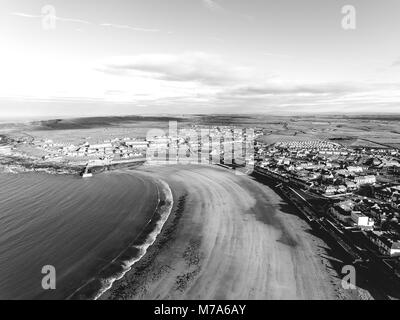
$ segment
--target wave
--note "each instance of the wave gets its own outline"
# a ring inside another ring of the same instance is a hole
[[[126,249],[108,264],[104,267],[96,277],[91,279],[73,293],[66,299],[92,299],[96,300],[101,297],[104,293],[110,289],[115,281],[122,279],[126,273],[130,271],[135,264],[142,259],[151,245],[155,242],[170,214],[173,206],[173,197],[172,192],[168,184],[161,179],[157,179],[158,200],[158,204],[152,217],[141,232]]]

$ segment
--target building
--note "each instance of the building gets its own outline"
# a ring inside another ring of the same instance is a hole
[[[380,200],[388,202],[391,201],[393,192],[391,188],[389,187],[382,187],[375,189],[375,190],[374,194],[375,198],[380,199]]]
[[[353,204],[351,201],[341,202],[336,204],[332,207],[329,209],[329,213],[335,217],[335,218],[343,223],[349,223],[351,220],[351,215],[352,209],[354,206],[354,202]]]
[[[367,233],[369,240],[377,246],[380,253],[393,257],[396,256],[400,256],[400,239],[394,239],[392,234],[385,232],[372,231]]]
[[[357,189],[357,185],[353,182],[348,180],[344,182],[346,183],[345,184],[347,188],[349,191],[353,191]]]
[[[356,173],[360,173],[363,172],[363,168],[359,166],[350,166],[346,169],[350,172]]]
[[[369,230],[373,229],[374,223],[373,219],[370,218],[366,216],[359,211],[353,211],[355,210],[351,211],[351,219],[354,223],[354,224],[362,229],[369,229]]]
[[[358,185],[372,184],[376,183],[376,177],[373,175],[368,175],[366,176],[359,176],[354,178],[354,182]]]
[[[341,169],[336,171],[336,175],[341,176],[346,178],[350,176],[351,174],[352,173],[348,170],[344,169]]]
[[[144,149],[148,147],[148,142],[146,141],[126,141],[125,143],[126,145],[131,147],[133,148]]]
[[[390,187],[381,187],[376,189],[374,195],[377,199],[388,202],[398,202],[400,199],[400,186],[392,186]]]
[[[7,145],[3,146],[0,146],[0,155],[10,155],[11,153],[11,147]]]
[[[324,186],[323,190],[326,196],[327,195],[333,195],[335,194],[337,190],[334,186],[328,185],[329,186]]]

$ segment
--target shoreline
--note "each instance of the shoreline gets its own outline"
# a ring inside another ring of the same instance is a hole
[[[336,279],[337,275],[331,268],[329,259],[323,257],[329,249],[324,242],[312,233],[306,222],[292,212],[274,212],[287,205],[272,189],[255,181],[249,177],[238,177],[228,170],[210,166],[178,166],[144,166],[139,170],[167,179],[173,193],[174,203],[172,210],[159,235],[142,259],[107,291],[99,299],[273,299],[339,299],[358,298],[358,292],[344,292],[339,286],[340,280]],[[227,182],[240,184],[246,188],[235,185],[231,188],[249,204],[243,214],[236,210],[234,217],[230,217],[229,206],[224,200],[225,193],[223,189],[218,188],[218,178]],[[208,195],[211,205],[199,200],[192,191],[208,192],[204,188],[211,188],[211,181],[206,176],[212,174],[217,182],[214,186],[221,195],[213,202],[212,190]],[[278,266],[284,262],[291,265],[298,271],[288,270],[288,276],[295,284],[286,281],[282,271],[288,267]],[[198,179],[203,183],[201,187],[195,187],[187,178]],[[252,232],[234,231],[240,229],[240,224],[247,224]],[[263,196],[256,196],[253,188],[263,189]],[[262,240],[277,241],[264,246]],[[212,279],[213,270],[223,273],[222,277],[216,273]],[[254,260],[256,267],[243,258]],[[234,275],[239,276],[241,285],[234,279]],[[222,219],[215,216],[221,210]],[[243,277],[243,272],[248,272],[249,278]],[[311,259],[313,271],[308,270]],[[262,276],[270,270],[270,277]],[[270,217],[266,210],[274,211]],[[224,255],[230,261],[224,263]],[[249,189],[249,194],[240,194]],[[235,223],[230,223],[230,218],[234,218]],[[265,256],[254,254],[263,252]],[[241,237],[249,238],[244,241]],[[267,196],[267,200],[261,198]]]
[[[139,274],[146,273],[146,267],[156,259],[159,250],[170,242],[174,235],[180,219],[183,215],[186,203],[186,194],[181,191],[179,192],[175,189],[171,189],[173,196],[173,205],[167,220],[165,222],[161,231],[158,235],[154,242],[148,249],[145,255],[133,265],[131,269],[125,275],[125,277],[129,277],[131,273]],[[99,297],[98,300],[109,300],[114,294],[118,295],[123,289],[122,287],[126,279],[122,278],[116,281],[114,286],[110,288]]]
[[[67,300],[84,299],[97,300],[110,289],[112,288],[114,282],[123,278],[131,269],[131,268],[145,256],[148,250],[156,240],[169,216],[172,210],[174,202],[171,190],[168,184],[164,181],[160,179],[154,179],[157,187],[158,195],[158,202],[152,217],[137,236],[130,244],[129,246],[125,248],[98,273],[66,298]],[[110,271],[111,268],[115,271]]]
[[[81,176],[86,166],[86,165],[79,162],[73,163],[63,163],[40,161],[36,159],[27,158],[11,156],[4,156],[0,155],[0,172],[19,174],[17,173],[34,172],[43,172],[48,174]],[[126,169],[135,168],[142,165],[147,161],[144,159],[138,159],[130,161],[124,161],[112,163],[104,165],[91,166],[92,173],[96,174],[107,171],[111,171],[121,169]]]
[[[232,170],[213,165],[206,166],[192,165],[159,165],[147,164],[137,169],[121,171],[125,174],[142,174],[156,181],[167,184],[171,195],[171,206],[161,225],[157,224],[163,219],[152,219],[148,222],[159,228],[150,230],[145,237],[141,234],[110,263],[110,265],[129,249],[130,257],[120,266],[113,265],[113,273],[109,269],[95,296],[75,295],[93,279],[89,279],[87,283],[68,296],[68,299],[216,299],[370,299],[369,295],[355,290],[345,291],[340,287],[340,271],[331,265],[336,262],[329,256],[330,246],[325,240],[314,232],[303,219],[299,217],[272,187],[261,183],[250,176],[236,176]],[[287,270],[295,285],[287,283],[278,269],[285,268],[285,263],[293,266]],[[317,277],[307,275],[309,260],[312,260],[312,266]],[[253,287],[242,277],[247,271]],[[235,273],[241,279],[242,285],[235,283]],[[266,285],[262,288],[258,288],[258,283],[266,280]],[[267,278],[261,273],[273,270]],[[218,276],[221,269],[224,276]],[[224,257],[230,261],[225,264]],[[248,225],[245,231],[242,225]],[[251,263],[257,263],[256,269]],[[94,289],[89,287],[87,293]]]

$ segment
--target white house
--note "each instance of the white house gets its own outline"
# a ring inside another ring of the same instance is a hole
[[[351,218],[355,225],[361,228],[362,229],[372,229],[374,225],[374,220],[366,216],[359,211],[352,211],[351,214]]]

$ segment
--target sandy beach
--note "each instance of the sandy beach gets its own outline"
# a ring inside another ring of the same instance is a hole
[[[142,167],[140,171],[162,179],[170,185],[174,198],[174,208],[160,235],[143,259],[132,268],[123,279],[115,282],[112,288],[103,295],[100,299],[345,299],[348,294],[340,286],[340,279],[325,257],[326,244],[310,232],[310,227],[271,189],[248,176],[239,176],[226,169],[208,166],[181,166],[172,166]]]

